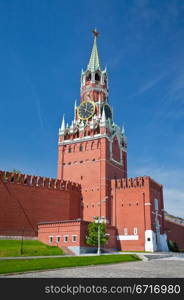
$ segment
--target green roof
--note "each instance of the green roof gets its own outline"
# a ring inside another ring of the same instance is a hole
[[[99,56],[97,46],[96,36],[95,35],[94,40],[93,46],[90,59],[87,69],[91,71],[92,72],[96,72],[94,71],[99,70],[101,69],[100,64]]]

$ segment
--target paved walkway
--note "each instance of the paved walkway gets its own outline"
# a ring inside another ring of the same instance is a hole
[[[155,254],[152,254],[152,259],[145,261],[133,262],[114,264],[82,267],[70,268],[58,269],[45,271],[33,272],[5,276],[1,275],[0,277],[17,278],[119,278],[157,278],[184,278],[184,254],[178,254],[160,258],[156,259]]]

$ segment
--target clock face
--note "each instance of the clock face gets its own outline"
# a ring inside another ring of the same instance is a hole
[[[94,115],[95,111],[95,105],[93,101],[83,101],[78,108],[78,114],[80,119],[85,120],[86,120],[90,118]]]
[[[111,120],[112,118],[112,112],[110,106],[108,104],[104,104],[102,107],[102,112],[104,107],[106,119],[110,118]]]

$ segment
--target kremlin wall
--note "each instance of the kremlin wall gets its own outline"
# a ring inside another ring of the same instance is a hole
[[[68,220],[80,218],[81,212],[80,213],[81,188],[79,184],[72,183],[68,181],[62,181],[55,179],[46,178],[21,174],[16,174],[9,172],[4,172],[0,171],[0,236],[21,236],[23,235],[31,237],[37,237],[38,233],[38,223],[47,220],[47,221]]]

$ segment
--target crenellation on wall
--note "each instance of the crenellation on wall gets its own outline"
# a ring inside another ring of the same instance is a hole
[[[116,187],[118,189],[125,189],[143,187],[150,182],[150,177],[148,176],[144,176],[142,177],[129,178],[113,179],[111,181],[111,185],[112,187]]]
[[[77,183],[74,183],[70,181],[62,181],[58,179],[44,177],[31,175],[23,174],[18,174],[13,172],[3,171],[1,169],[0,174],[0,179],[5,183],[16,184],[23,185],[46,188],[50,189],[65,190],[69,191],[72,190],[77,191],[81,191],[81,185]]]

